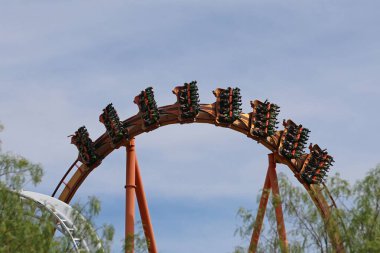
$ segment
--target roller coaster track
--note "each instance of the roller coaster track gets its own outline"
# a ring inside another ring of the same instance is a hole
[[[336,207],[335,203],[326,186],[323,182],[319,184],[311,184],[307,182],[302,178],[300,173],[305,162],[309,154],[303,154],[299,157],[295,159],[290,159],[280,154],[279,149],[284,130],[276,131],[272,136],[260,136],[253,134],[251,130],[253,113],[241,113],[239,118],[230,123],[223,123],[218,120],[218,101],[212,104],[199,104],[199,110],[193,118],[187,119],[180,117],[180,103],[177,101],[176,103],[158,108],[159,116],[157,123],[150,126],[145,126],[141,111],[135,115],[121,122],[127,130],[129,136],[115,145],[107,132],[98,137],[93,143],[99,161],[91,165],[87,165],[78,157],[70,167],[55,189],[52,197],[59,193],[59,199],[64,202],[69,203],[79,188],[88,176],[96,167],[100,165],[101,161],[116,149],[123,147],[127,147],[131,140],[139,135],[167,125],[177,124],[204,123],[231,129],[241,133],[252,139],[256,142],[266,147],[272,153],[275,164],[281,164],[285,165],[291,170],[295,177],[308,193],[313,201],[326,225],[331,244],[336,252],[345,252],[340,235],[336,228],[338,223],[332,218],[332,210]],[[327,198],[322,194],[323,192],[328,196]]]
[[[53,223],[55,226],[55,230],[57,230],[65,236],[71,243],[67,245],[66,252],[89,253],[97,251],[101,249],[100,239],[98,237],[95,231],[90,227],[92,235],[93,235],[97,238],[91,240],[91,237],[86,234],[82,234],[80,230],[81,224],[86,224],[86,219],[70,206],[65,203],[61,201],[46,195],[34,192],[26,191],[22,191],[17,193],[24,199],[31,201],[36,204],[39,209],[50,214],[52,218]],[[40,218],[36,216],[35,218]]]

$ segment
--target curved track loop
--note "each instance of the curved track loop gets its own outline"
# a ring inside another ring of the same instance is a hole
[[[328,191],[325,185],[311,185],[304,182],[298,173],[302,167],[306,154],[299,159],[295,159],[289,160],[282,156],[277,152],[281,135],[283,131],[277,131],[273,137],[261,138],[250,134],[250,121],[251,113],[248,114],[242,113],[240,119],[231,124],[220,124],[216,122],[215,104],[201,104],[199,113],[194,120],[188,121],[181,121],[178,116],[179,104],[175,104],[161,107],[159,109],[160,115],[159,126],[163,126],[172,124],[197,123],[206,123],[235,130],[251,138],[264,146],[275,154],[276,163],[280,163],[288,166],[294,175],[307,191],[318,209],[325,222],[331,242],[336,252],[344,252],[344,248],[335,222],[331,217],[331,209],[336,206],[330,194],[331,205],[323,195],[321,191],[326,190],[328,195]],[[58,191],[63,182],[66,186],[60,194],[59,199],[67,203],[69,203],[80,186],[89,174],[98,164],[90,168],[83,164],[78,166],[76,172],[70,179],[68,183],[65,183],[63,178],[57,188]],[[149,128],[145,128],[139,113],[122,122],[128,129],[130,139],[140,134],[154,130],[157,126]],[[107,133],[103,133],[95,142],[96,153],[103,159],[115,149],[126,145],[126,142],[120,144],[116,147],[113,145]],[[77,159],[69,170],[71,170],[78,161]]]
[[[99,238],[94,230],[92,231],[96,236],[97,241],[92,240],[86,235],[81,235],[78,228],[78,223],[85,222],[85,218],[77,213],[72,207],[65,203],[49,196],[39,193],[27,191],[21,191],[19,193],[21,197],[29,200],[35,203],[39,209],[49,213],[52,217],[52,220],[55,226],[55,229],[62,233],[66,238],[70,240],[72,248],[69,247],[67,248],[68,252],[85,253],[89,253],[94,252],[101,249],[100,239]]]

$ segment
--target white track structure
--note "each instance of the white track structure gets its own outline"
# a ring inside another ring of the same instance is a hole
[[[75,225],[81,222],[86,222],[85,218],[69,205],[53,197],[39,193],[28,191],[22,191],[19,193],[21,197],[29,200],[34,202],[41,210],[49,213],[53,216],[55,220],[54,222],[56,229],[69,239],[72,243],[71,252],[83,253],[84,252],[96,252],[102,248],[98,237],[96,234],[95,230],[91,231],[97,236],[98,243],[94,243],[87,234],[82,234],[78,233],[78,226]],[[74,218],[74,217],[80,220],[75,221]]]

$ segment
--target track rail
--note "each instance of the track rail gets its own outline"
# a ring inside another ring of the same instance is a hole
[[[47,212],[51,215],[52,221],[55,227],[55,229],[62,233],[71,243],[70,245],[73,251],[70,250],[69,252],[83,253],[89,253],[97,251],[101,248],[100,240],[97,235],[95,230],[91,230],[92,234],[96,236],[95,240],[91,238],[88,234],[81,234],[81,230],[80,228],[81,224],[86,222],[86,219],[70,206],[63,202],[49,196],[42,194],[34,192],[26,191],[22,191],[18,193],[23,198],[31,201],[36,204],[38,208]]]
[[[231,124],[226,124],[218,123],[216,119],[216,104],[200,104],[200,110],[194,120],[181,120],[179,116],[179,103],[158,108],[160,113],[159,126],[153,126],[149,128],[145,128],[140,113],[136,114],[122,122],[127,129],[130,139],[143,133],[151,131],[159,127],[174,124],[203,123],[215,125],[220,127],[229,128],[239,132],[254,140],[264,146],[275,154],[275,159],[276,163],[283,164],[287,166],[309,194],[319,211],[326,225],[331,242],[336,252],[344,252],[343,246],[335,221],[331,218],[332,208],[336,208],[333,199],[324,185],[308,184],[301,177],[299,173],[306,158],[306,154],[297,159],[288,159],[279,154],[278,151],[280,140],[283,131],[277,131],[274,136],[263,138],[250,134],[250,119],[253,113],[241,113],[240,119],[236,120]],[[78,159],[77,159],[57,186],[53,196],[57,193],[58,189],[64,184],[64,188],[60,193],[59,200],[69,203],[81,185],[92,170],[99,166],[99,163],[89,168],[84,164],[78,167],[74,174],[66,184],[63,183],[64,179],[74,167]],[[102,159],[108,156],[113,150],[126,145],[126,141],[123,141],[116,146],[112,144],[112,142],[107,133],[104,133],[94,142],[96,154]],[[326,199],[321,192],[325,189],[329,198]]]

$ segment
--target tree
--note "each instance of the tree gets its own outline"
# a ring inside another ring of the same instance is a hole
[[[376,168],[369,171],[364,179],[357,182],[353,188],[353,196],[354,206],[347,212],[346,210],[345,223],[347,225],[345,239],[349,246],[352,252],[380,252],[380,173],[380,164]]]
[[[349,252],[380,252],[380,164],[376,168],[369,171],[364,179],[360,180],[353,186],[336,174],[331,177],[327,180],[327,186],[336,202],[338,207],[332,214],[334,219],[338,220],[339,227],[345,247]],[[327,253],[333,251],[329,241],[329,238],[324,223],[312,201],[307,193],[303,188],[293,185],[290,181],[284,174],[279,173],[279,183],[285,220],[287,228],[287,236],[290,252],[318,252]],[[273,205],[273,203],[269,203],[269,207],[266,214],[267,221],[264,225],[258,248],[258,252],[278,252],[280,250],[276,227],[276,220]],[[245,241],[249,240],[253,229],[255,217],[250,209],[240,208],[237,213],[238,216],[241,221],[241,225],[237,228],[235,234],[239,235]],[[235,248],[235,253],[246,252],[244,247],[239,246]]]
[[[134,252],[137,253],[148,253],[148,244],[146,239],[143,233],[143,225],[141,221],[138,221],[136,225],[137,225],[137,233],[132,237],[128,237],[124,239],[123,248],[124,251],[126,251],[126,249],[132,249],[132,247],[134,248]],[[131,243],[134,242],[133,244]]]
[[[32,253],[47,252],[51,253],[60,252],[68,252],[70,241],[63,237],[53,237],[55,229],[55,220],[51,215],[40,208],[32,202],[20,197],[18,191],[29,182],[35,185],[41,182],[43,175],[43,170],[41,164],[32,163],[22,156],[9,153],[3,153],[0,148],[0,253],[7,253],[28,252]],[[91,233],[91,240],[98,240],[96,236],[91,232],[95,226],[93,220],[99,213],[101,208],[99,200],[92,196],[86,204],[75,204],[74,207],[83,215],[88,219],[84,222],[77,224],[79,233]],[[114,230],[112,226],[104,225],[98,229],[102,235],[101,240],[103,247],[99,252],[110,252],[110,246],[113,238]],[[4,128],[0,123],[0,131]]]

